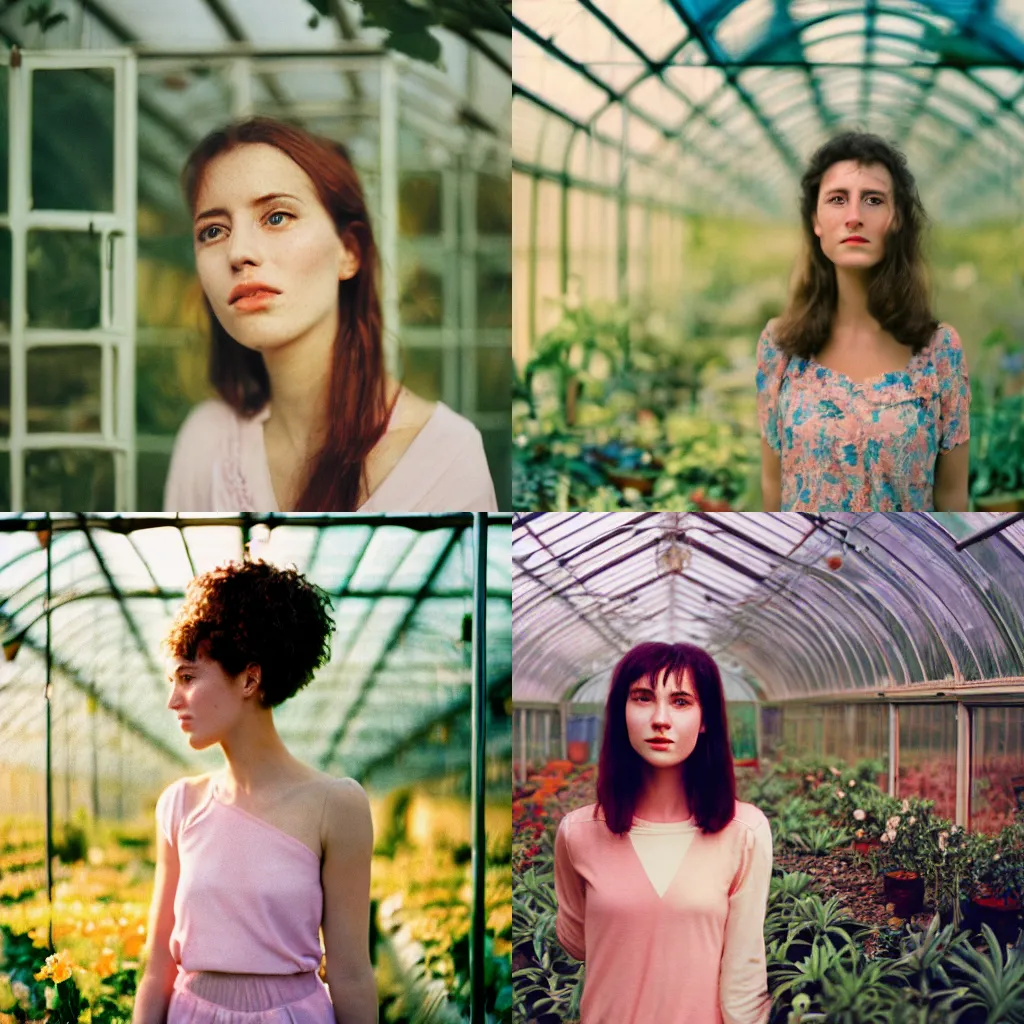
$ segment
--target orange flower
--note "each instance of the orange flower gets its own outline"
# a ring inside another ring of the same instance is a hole
[[[67,951],[59,951],[47,958],[43,968],[34,976],[36,980],[43,980],[49,978],[59,983],[71,978],[72,970],[75,966]]]
[[[112,949],[105,947],[95,965],[94,969],[101,979],[107,977],[115,973],[117,969],[116,960]]]

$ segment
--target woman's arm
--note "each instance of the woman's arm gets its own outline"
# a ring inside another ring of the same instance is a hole
[[[556,920],[556,932],[559,942],[568,954],[578,960],[586,960],[584,924],[585,910],[585,885],[573,866],[568,837],[569,822],[563,818],[556,833],[555,848],[555,885],[558,908]]]
[[[720,1003],[724,1024],[767,1024],[771,1007],[771,997],[768,993],[764,925],[772,864],[772,843],[770,825],[765,817],[749,831],[739,869],[730,892],[720,979]]]
[[[373,830],[368,799],[361,786],[352,779],[343,779],[331,785],[324,810],[323,832],[324,854],[321,875],[324,899],[322,927],[325,947],[327,981],[337,1024],[378,1024],[378,1006],[376,985],[369,952],[370,871],[373,846]]]
[[[762,510],[767,511],[780,511],[781,499],[781,458],[768,444],[762,436],[761,441],[762,458],[761,464]]]
[[[936,463],[933,502],[935,511],[946,511],[967,512],[968,505],[969,441],[965,441],[948,451],[939,454]]]

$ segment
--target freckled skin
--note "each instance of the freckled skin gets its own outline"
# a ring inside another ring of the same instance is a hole
[[[229,212],[194,223],[193,242],[199,280],[218,320],[233,338],[248,348],[265,353],[288,345],[300,339],[315,341],[315,347],[328,352],[338,327],[338,279],[351,277],[358,268],[357,258],[342,242],[308,175],[281,150],[263,143],[242,145],[210,161],[197,196],[195,215],[221,207]],[[258,280],[281,291],[265,309],[245,313],[229,304],[230,293],[238,283]],[[281,198],[253,208],[252,201],[270,193],[288,193],[296,199]]]

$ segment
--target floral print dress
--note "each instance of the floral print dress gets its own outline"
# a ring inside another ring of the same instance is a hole
[[[933,488],[937,456],[969,440],[969,380],[960,340],[954,328],[941,323],[926,347],[912,357],[905,371],[885,373],[860,383],[811,359],[786,356],[776,345],[770,320],[759,339],[757,351],[757,399],[760,429],[767,443],[781,458],[781,511],[933,511]]]

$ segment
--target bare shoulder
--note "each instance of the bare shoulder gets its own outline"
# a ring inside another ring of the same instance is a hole
[[[356,780],[349,778],[328,777],[324,785],[324,797],[321,830],[321,843],[325,852],[333,845],[357,849],[364,846],[372,851],[373,833],[369,801],[364,789]]]

